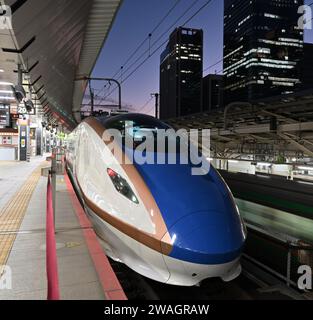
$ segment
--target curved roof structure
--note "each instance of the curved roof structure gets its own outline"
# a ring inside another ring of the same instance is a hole
[[[0,90],[6,88],[6,82],[17,83],[17,64],[21,63],[24,70],[28,71],[29,81],[33,89],[45,110],[59,116],[72,127],[76,124],[74,117],[75,111],[79,111],[84,91],[84,83],[75,81],[76,78],[90,75],[103,45],[109,33],[115,17],[121,4],[121,0],[17,0],[3,0],[2,4],[12,11],[12,29],[2,29],[0,35],[1,42],[0,57],[0,67],[3,71],[0,75]]]

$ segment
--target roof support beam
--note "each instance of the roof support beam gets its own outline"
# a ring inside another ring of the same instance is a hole
[[[299,150],[303,152],[308,156],[313,158],[313,151],[310,150],[303,145],[302,145],[293,139],[292,139],[288,136],[281,133],[277,135],[281,136],[280,137],[287,141]]]
[[[260,125],[246,126],[235,128],[232,130],[212,129],[211,131],[211,135],[214,136],[229,136],[241,134],[256,134],[269,133],[273,132],[270,129],[270,124],[263,124],[265,125]],[[308,131],[313,131],[313,122],[296,122],[298,123],[280,125],[277,131],[281,133],[285,132]]]
[[[24,52],[36,39],[36,36],[34,36],[20,49],[3,48],[2,47],[3,52],[10,53],[20,54]]]
[[[288,123],[297,123],[297,121],[293,119],[289,118],[286,117],[269,111],[263,110],[258,111],[262,114],[263,114],[275,117],[279,120],[282,120]]]
[[[13,14],[29,0],[18,0],[14,2],[11,7],[12,13]]]

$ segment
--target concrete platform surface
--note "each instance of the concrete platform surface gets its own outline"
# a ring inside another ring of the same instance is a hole
[[[15,238],[6,263],[12,271],[12,289],[0,289],[0,300],[25,300],[47,299],[46,254],[45,245],[46,199],[47,177],[40,177],[32,195],[19,229],[14,232]],[[57,176],[56,197],[56,237],[60,293],[61,299],[92,299],[101,300],[106,298],[85,240],[82,229],[76,216],[63,175]],[[0,162],[0,217],[2,207],[15,195],[32,172],[42,163],[45,158],[34,158],[30,163],[10,162]],[[4,236],[6,229],[1,229],[0,235]],[[0,253],[3,245],[0,240]]]

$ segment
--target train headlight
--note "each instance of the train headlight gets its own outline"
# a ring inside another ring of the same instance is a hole
[[[140,203],[139,202],[136,196],[127,182],[127,181],[112,169],[108,167],[107,172],[116,190],[131,201],[136,204]]]

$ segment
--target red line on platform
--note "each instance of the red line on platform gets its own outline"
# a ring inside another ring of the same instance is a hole
[[[104,292],[104,294],[107,300],[128,300],[110,264],[108,259],[103,250],[93,229],[84,229],[83,232],[87,245],[90,255],[92,259],[101,284]],[[91,224],[84,211],[76,195],[72,185],[66,171],[65,172],[64,177],[71,200],[76,214],[80,224],[82,228],[91,227]]]
[[[48,177],[47,192],[47,196],[46,205],[47,203],[46,212],[46,268],[48,287],[47,300],[59,300],[60,298],[59,290],[58,271],[57,261],[56,244],[54,222],[54,216],[52,200],[52,192],[50,174]]]

